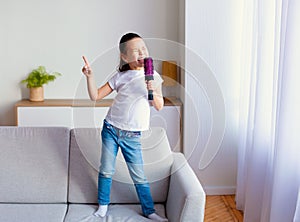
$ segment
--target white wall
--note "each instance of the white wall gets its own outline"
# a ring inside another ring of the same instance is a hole
[[[238,101],[239,95],[240,67],[239,63],[242,28],[241,23],[243,15],[243,6],[242,1],[229,0],[225,1],[221,0],[186,0],[185,40],[186,48],[185,86],[184,125],[184,145],[185,153],[189,161],[208,194],[223,194],[234,193],[236,182],[237,156],[237,143],[238,111],[239,105]]]
[[[45,86],[45,98],[87,98],[85,82],[80,70],[83,64],[81,56],[86,55],[91,61],[96,60],[93,64],[94,69],[97,74],[97,83],[102,84],[115,70],[118,63],[118,41],[123,34],[129,31],[137,32],[145,38],[153,38],[174,41],[178,41],[178,0],[154,0],[150,2],[145,0],[110,1],[88,0],[56,0],[48,1],[30,0],[26,1],[16,0],[5,1],[0,0],[0,62],[1,66],[0,97],[0,125],[15,125],[13,106],[15,102],[23,98],[28,98],[28,89],[18,83],[25,78],[30,71],[40,65],[45,65],[49,71],[58,71],[64,74],[55,81]],[[169,58],[174,55],[166,49],[160,49],[154,46],[149,51],[159,52],[159,58]]]

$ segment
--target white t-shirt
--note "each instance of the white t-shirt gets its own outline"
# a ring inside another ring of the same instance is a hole
[[[106,117],[106,121],[118,128],[123,130],[134,131],[143,131],[149,129],[150,113],[150,108],[148,98],[148,93],[145,81],[145,76],[143,70],[130,70],[123,72],[117,72],[108,82],[111,88],[117,91],[117,94],[112,105],[109,110]],[[161,84],[163,81],[159,74],[154,70],[154,84]]]

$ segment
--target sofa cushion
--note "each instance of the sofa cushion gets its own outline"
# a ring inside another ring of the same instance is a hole
[[[67,211],[67,205],[65,204],[0,204],[0,221],[3,222],[46,222],[44,221],[51,222],[63,222]]]
[[[100,164],[101,146],[101,140],[100,135],[101,129],[91,128],[77,128],[71,130],[70,166],[69,199],[70,202],[75,203],[97,203],[97,189],[98,173]],[[166,201],[168,190],[170,172],[173,159],[167,137],[164,128],[153,128],[150,130],[142,133],[142,138],[143,156],[145,173],[149,181],[152,195],[155,202],[162,202]],[[121,152],[119,152],[117,157],[116,166],[116,172],[114,176],[111,191],[111,203],[137,203],[139,202],[132,182],[128,172],[126,164]]]
[[[78,221],[87,222],[143,222],[149,222],[154,221],[142,216],[141,207],[137,204],[109,205],[107,216],[103,218],[96,217],[92,214],[97,210],[97,205],[70,204],[69,207],[65,222],[80,222]],[[155,204],[156,213],[161,216],[165,217],[165,210],[164,205],[160,204]]]
[[[0,127],[0,180],[0,203],[63,203],[67,202],[68,162],[69,144],[70,132],[68,128],[26,127]]]

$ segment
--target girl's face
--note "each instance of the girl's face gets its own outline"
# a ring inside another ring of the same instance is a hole
[[[130,40],[125,43],[126,45],[126,49],[125,53],[121,53],[121,56],[124,61],[127,62],[132,70],[139,70],[143,69],[144,63],[144,58],[148,57],[149,55],[148,50],[142,38],[135,38],[131,40]]]

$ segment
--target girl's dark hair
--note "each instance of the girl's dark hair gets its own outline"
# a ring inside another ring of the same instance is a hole
[[[126,42],[131,40],[135,38],[140,38],[142,37],[135,33],[128,33],[124,35],[120,38],[119,47],[120,53],[126,53]],[[120,61],[119,68],[118,68],[120,72],[124,72],[125,71],[130,70],[130,68],[129,64],[124,61],[121,56]]]

